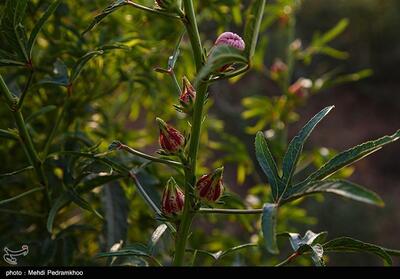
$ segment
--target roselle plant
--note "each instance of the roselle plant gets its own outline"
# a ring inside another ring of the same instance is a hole
[[[166,69],[157,66],[156,71],[171,78],[176,92],[175,105],[166,110],[174,116],[165,121],[160,114],[151,119],[152,125],[145,128],[159,132],[158,141],[160,149],[157,154],[148,154],[131,147],[116,138],[109,146],[107,151],[100,152],[100,146],[81,136],[77,127],[73,135],[66,135],[65,144],[56,150],[53,143],[60,127],[69,127],[71,120],[64,114],[89,101],[79,99],[79,77],[84,66],[93,59],[115,50],[125,49],[119,44],[97,46],[95,50],[87,52],[74,62],[71,70],[60,60],[56,60],[53,70],[38,82],[38,86],[53,85],[65,89],[65,98],[58,112],[55,123],[42,146],[38,147],[33,138],[35,132],[24,118],[23,110],[32,81],[37,71],[32,49],[37,35],[43,26],[60,5],[61,1],[54,1],[33,28],[28,40],[23,25],[23,17],[29,1],[20,0],[16,1],[8,0],[1,21],[1,39],[0,66],[19,67],[28,73],[25,89],[19,96],[13,93],[10,85],[0,76],[1,94],[14,120],[16,129],[0,130],[1,137],[18,143],[25,153],[28,166],[22,169],[5,175],[10,176],[33,170],[35,187],[26,192],[1,201],[0,206],[36,192],[43,193],[41,203],[43,207],[39,226],[47,237],[43,251],[59,251],[54,247],[67,240],[70,232],[78,228],[63,224],[55,229],[55,219],[66,205],[72,202],[102,220],[106,217],[110,229],[118,216],[107,217],[113,210],[100,212],[81,195],[103,185],[106,192],[116,191],[111,196],[120,195],[120,185],[110,184],[119,181],[133,182],[136,190],[154,214],[154,218],[159,224],[152,234],[148,245],[129,245],[113,240],[112,246],[97,256],[109,258],[112,265],[117,258],[131,257],[136,265],[191,265],[201,255],[209,257],[213,264],[225,257],[243,249],[255,247],[272,255],[279,253],[277,238],[288,239],[294,252],[278,265],[284,265],[299,257],[310,257],[315,265],[325,265],[324,256],[332,252],[371,252],[383,259],[386,264],[391,264],[391,256],[399,256],[400,252],[364,242],[350,237],[340,237],[326,241],[326,232],[307,231],[304,235],[297,233],[277,231],[278,213],[295,201],[316,193],[332,193],[361,202],[381,206],[383,202],[378,195],[345,179],[330,179],[336,172],[399,139],[400,132],[371,141],[337,154],[321,167],[299,182],[294,177],[306,140],[317,125],[332,110],[332,106],[323,109],[312,118],[289,143],[282,154],[274,154],[270,149],[270,144],[262,131],[257,133],[255,139],[255,155],[270,187],[271,199],[265,201],[263,208],[232,208],[223,198],[233,194],[223,181],[223,166],[203,172],[204,154],[199,152],[209,119],[208,107],[213,98],[209,87],[222,80],[240,77],[252,68],[264,12],[268,7],[265,0],[253,0],[245,13],[246,22],[241,34],[227,30],[221,33],[209,48],[205,47],[199,29],[194,0],[175,0],[155,1],[151,7],[128,0],[114,1],[99,14],[82,34],[83,38],[106,17],[116,11],[130,7],[159,20],[182,26],[185,31],[180,35]],[[263,241],[247,243],[217,252],[204,250],[188,245],[196,216],[217,214],[229,216],[255,215],[260,218]],[[302,97],[310,82],[301,79],[290,85],[292,66],[277,62],[270,71],[288,96]],[[167,176],[160,200],[155,200],[149,183],[145,178],[154,163],[168,167]],[[182,41],[187,38],[190,43],[193,72],[180,69],[179,58]],[[173,237],[173,245],[166,257],[156,258],[153,249],[167,232]],[[305,60],[310,59],[307,52],[302,52],[294,45],[294,50]],[[61,188],[48,181],[54,181],[57,175],[62,177]],[[182,85],[178,81],[178,70],[182,75]],[[50,108],[43,108],[38,114],[45,114]],[[126,78],[126,73],[122,73],[120,79]],[[84,147],[80,146],[77,141],[83,141]],[[132,157],[121,157],[129,153]]]

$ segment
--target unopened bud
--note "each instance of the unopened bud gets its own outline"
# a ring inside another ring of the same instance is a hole
[[[185,139],[183,135],[177,130],[171,126],[167,124],[161,119],[159,118],[155,118],[158,123],[160,131],[159,139],[159,143],[162,149],[167,152],[170,153],[175,153],[181,149],[182,149],[185,143]]]
[[[212,173],[204,175],[197,181],[196,186],[196,192],[198,197],[202,200],[208,202],[215,202],[219,200],[223,193],[224,189],[222,178],[223,174],[223,166],[213,171]]]
[[[179,187],[173,178],[171,177],[168,181],[163,193],[162,200],[162,212],[167,216],[179,215],[183,210],[184,206],[184,201],[185,197],[183,192]]]

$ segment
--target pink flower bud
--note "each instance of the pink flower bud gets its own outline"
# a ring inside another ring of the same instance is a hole
[[[310,88],[312,87],[312,81],[308,79],[302,78],[300,78],[288,88],[288,92],[291,94],[293,94],[301,98],[306,97]]]
[[[162,149],[167,152],[170,153],[174,153],[182,149],[185,143],[185,139],[183,135],[177,130],[164,122],[161,118],[155,118],[158,123],[160,131],[159,139],[159,143]]]
[[[238,35],[234,33],[230,32],[224,32],[219,36],[215,42],[215,44],[216,46],[221,45],[228,45],[242,51],[245,49],[245,43],[242,38]]]
[[[219,200],[223,193],[224,189],[222,179],[223,171],[223,167],[214,170],[212,173],[204,175],[197,181],[196,186],[196,192],[198,197],[202,200],[208,202],[215,202]]]
[[[173,178],[171,177],[168,181],[163,193],[162,200],[162,212],[167,216],[179,215],[183,210],[184,206],[184,201],[185,197],[183,192],[179,187]]]

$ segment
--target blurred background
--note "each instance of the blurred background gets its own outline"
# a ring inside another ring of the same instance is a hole
[[[129,180],[121,179],[104,182],[95,179],[111,170],[86,160],[56,152],[68,150],[103,153],[115,138],[146,153],[154,153],[158,149],[155,116],[162,117],[183,131],[189,131],[182,115],[173,109],[179,95],[170,76],[153,71],[156,66],[166,68],[183,28],[179,23],[155,17],[129,7],[120,7],[85,35],[81,35],[95,16],[111,2],[106,0],[92,1],[77,0],[62,2],[39,36],[34,50],[33,63],[37,70],[23,110],[24,116],[29,120],[29,129],[41,155],[47,156],[45,166],[54,201],[72,189],[90,189],[81,195],[91,206],[91,210],[83,210],[76,201],[58,208],[51,234],[46,229],[48,207],[44,206],[40,192],[0,206],[0,246],[20,247],[21,243],[29,243],[31,256],[23,259],[23,264],[70,265],[99,265],[110,264],[106,260],[95,258],[97,253],[108,250],[122,239],[126,245],[142,249],[148,242],[158,223]],[[366,141],[394,133],[400,126],[400,83],[398,66],[400,62],[400,2],[396,0],[303,0],[271,0],[267,3],[252,71],[243,76],[214,84],[210,89],[209,114],[202,140],[200,175],[220,165],[225,165],[225,181],[229,194],[222,199],[230,208],[259,207],[269,199],[267,179],[257,165],[254,153],[254,135],[261,129],[270,140],[275,157],[280,160],[288,142],[309,119],[324,107],[335,104],[335,109],[318,127],[311,136],[300,164],[299,177],[321,165],[336,153]],[[328,231],[328,239],[340,236],[352,236],[363,241],[400,250],[400,143],[394,143],[335,175],[365,186],[379,194],[385,202],[385,207],[379,208],[328,195],[310,197],[282,208],[278,221],[278,230],[304,233],[309,229],[315,232]],[[256,216],[201,216],[194,222],[194,232],[190,240],[191,247],[216,252],[244,243],[260,241],[260,223]],[[210,49],[218,34],[229,30],[242,35],[248,1],[224,0],[204,0],[197,3],[199,26],[205,48]],[[276,264],[291,252],[288,244],[282,241],[280,256],[276,258],[257,248],[247,249],[218,261],[217,265],[257,265]],[[6,174],[25,167],[28,163],[18,143],[0,138],[0,174]],[[35,187],[35,176],[32,170],[15,175],[0,175],[0,201]],[[158,201],[167,178],[177,174],[162,166],[149,165],[140,174],[140,179]],[[184,35],[174,71],[180,82],[184,74],[192,81],[195,77],[188,39]],[[341,254],[328,256],[327,265],[381,265],[381,260],[366,254]],[[27,79],[27,72],[24,68],[1,67],[0,71],[15,95],[19,95]],[[50,2],[43,0],[30,0],[24,22],[30,31]],[[95,49],[101,49],[105,52],[88,61],[70,89],[67,84],[59,83],[60,78],[68,81],[83,55]],[[155,248],[154,254],[164,263],[169,264],[173,238],[168,234]],[[0,98],[0,129],[14,128],[11,115]],[[138,167],[144,162],[137,157],[117,153],[113,158],[131,167]],[[145,261],[135,257],[126,257],[113,264],[146,265]],[[199,256],[195,264],[211,264],[210,258]],[[92,209],[99,211],[106,220],[93,217]],[[293,264],[311,264],[307,258],[301,258]],[[154,1],[136,1],[152,7]],[[290,86],[298,81],[301,88],[297,90]],[[48,145],[48,139],[53,130],[55,135]],[[4,1],[0,1],[0,12],[4,9]],[[6,44],[2,37],[0,48]],[[183,179],[177,175],[178,184]]]

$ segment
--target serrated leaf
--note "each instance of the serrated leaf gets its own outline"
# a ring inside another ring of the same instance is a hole
[[[260,30],[260,27],[264,13],[264,9],[266,2],[265,0],[253,0],[249,8],[247,15],[246,22],[244,30],[244,39],[246,46],[245,51],[245,55],[249,60],[253,57],[257,43],[258,38]]]
[[[258,132],[256,136],[255,142],[256,156],[259,163],[262,169],[268,178],[268,181],[271,186],[272,195],[275,201],[278,199],[278,194],[280,179],[277,170],[276,164],[274,159],[270,151],[266,140],[262,132]]]
[[[283,167],[282,184],[284,188],[279,190],[279,197],[281,197],[289,187],[294,173],[299,159],[301,154],[306,140],[307,140],[311,133],[317,125],[335,106],[330,106],[325,108],[318,113],[301,129],[297,136],[294,137],[290,143],[283,159]]]
[[[359,240],[348,237],[340,237],[329,241],[323,244],[323,247],[326,252],[361,252],[370,253],[375,255],[381,258],[386,263],[389,265],[392,265],[392,260],[389,254],[385,250],[385,248],[372,244],[363,242]]]
[[[196,78],[196,84],[221,68],[226,65],[237,63],[241,63],[246,64],[247,60],[243,55],[241,51],[237,49],[227,45],[218,45],[213,48],[210,54],[206,63],[202,68]]]
[[[379,150],[384,146],[397,140],[400,138],[400,129],[396,133],[390,136],[385,136],[376,140],[367,142],[347,150],[338,154],[316,171],[309,176],[305,181],[321,180],[325,179],[339,170]]]
[[[383,206],[384,204],[383,200],[375,193],[361,186],[351,182],[344,180],[327,180],[321,181],[311,182],[304,186],[300,185],[294,187],[288,191],[288,195],[286,199],[291,200],[291,201],[307,195],[318,193],[331,193],[339,195],[347,198],[366,203],[379,206]]]
[[[33,56],[32,55],[32,50],[38,34],[41,30],[44,25],[49,18],[55,11],[61,2],[61,0],[57,0],[53,2],[52,2],[48,8],[36,24],[33,29],[30,35],[29,39],[27,43],[27,52],[29,53],[29,57]]]
[[[265,204],[263,208],[263,212],[261,221],[262,231],[266,247],[268,252],[272,254],[278,254],[279,252],[276,239],[276,231],[277,215],[277,211],[278,207],[277,204]]]
[[[96,16],[95,17],[88,27],[83,31],[82,35],[83,35],[91,30],[106,17],[110,14],[115,11],[119,8],[127,4],[125,0],[118,0],[116,1],[115,1],[104,9],[101,13]]]

